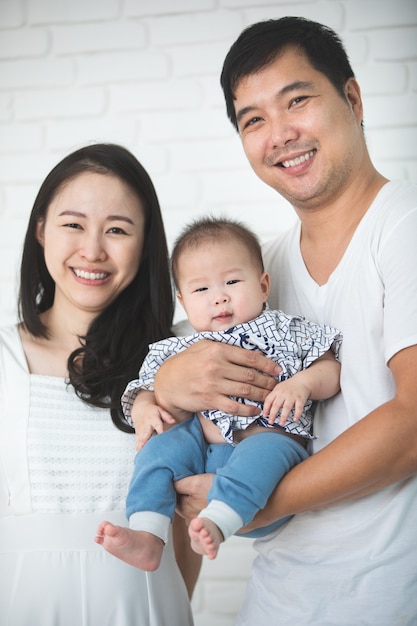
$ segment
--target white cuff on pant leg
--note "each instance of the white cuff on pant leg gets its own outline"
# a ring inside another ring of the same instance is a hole
[[[243,526],[243,520],[230,506],[223,502],[218,500],[212,500],[207,507],[202,510],[197,517],[204,517],[214,522],[223,534],[224,540],[226,540]]]
[[[147,511],[136,512],[131,515],[129,519],[129,528],[136,530],[148,532],[158,537],[166,544],[168,537],[169,529],[171,522],[169,517],[158,513]]]

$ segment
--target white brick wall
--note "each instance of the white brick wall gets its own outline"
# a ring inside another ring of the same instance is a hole
[[[27,218],[38,187],[52,166],[69,152],[91,141],[115,141],[131,149],[147,168],[158,190],[170,244],[186,220],[211,212],[241,217],[264,238],[294,220],[292,210],[252,174],[241,149],[239,140],[227,119],[218,80],[222,62],[230,45],[244,27],[258,20],[290,14],[316,19],[336,29],[343,38],[364,93],[366,135],[372,156],[379,170],[388,177],[417,180],[417,1],[413,0],[297,0],[284,2],[268,0],[70,0],[0,0],[0,325],[15,320],[16,276]],[[250,541],[234,538],[223,547],[216,562],[205,562],[194,600],[196,626],[230,626],[244,593],[244,585],[253,555]]]

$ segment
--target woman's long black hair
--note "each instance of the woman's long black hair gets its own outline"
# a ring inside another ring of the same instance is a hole
[[[36,229],[39,219],[45,218],[49,205],[62,186],[83,172],[91,172],[114,175],[127,184],[139,198],[145,214],[144,244],[139,270],[130,285],[102,312],[93,320],[85,336],[80,338],[82,346],[70,355],[68,361],[69,380],[79,397],[85,402],[94,406],[110,409],[112,420],[119,429],[125,432],[132,432],[122,413],[120,399],[128,381],[135,378],[146,354],[150,343],[170,335],[174,306],[166,239],[159,203],[152,181],[143,167],[131,153],[123,147],[115,144],[93,144],[80,149],[67,156],[53,168],[41,186],[34,203],[24,243],[21,267],[18,307],[20,320],[33,336],[48,337],[48,332],[38,315],[52,307],[55,293],[55,284],[45,264],[44,251],[36,237]]]

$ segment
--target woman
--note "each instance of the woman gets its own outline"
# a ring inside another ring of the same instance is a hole
[[[184,583],[175,563],[171,539],[160,569],[150,575],[116,560],[94,542],[95,529],[104,515],[117,523],[124,523],[125,499],[134,456],[135,441],[120,409],[120,397],[128,380],[134,377],[150,343],[171,334],[173,303],[169,276],[166,241],[157,196],[148,174],[129,151],[117,145],[99,144],[85,147],[64,158],[47,176],[34,203],[24,244],[19,301],[19,325],[0,330],[0,572],[0,613],[4,624],[11,626],[188,626],[193,623]]]

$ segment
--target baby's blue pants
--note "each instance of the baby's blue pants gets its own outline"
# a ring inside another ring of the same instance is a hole
[[[215,499],[226,503],[241,517],[245,525],[252,520],[257,511],[263,508],[276,485],[287,472],[295,465],[309,456],[306,450],[293,439],[267,427],[264,432],[249,436],[241,441],[236,447],[226,444],[206,444],[197,415],[193,416],[162,434],[152,437],[136,455],[134,471],[130,485],[126,505],[128,518],[135,512],[150,511],[159,513],[173,519],[176,503],[176,494],[173,483],[177,480],[192,475],[206,473],[215,473],[212,487],[208,494],[208,501]],[[239,536],[259,537],[266,535],[288,520],[288,517],[268,526]]]

